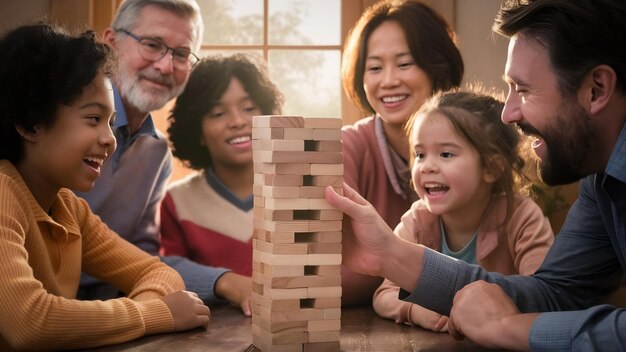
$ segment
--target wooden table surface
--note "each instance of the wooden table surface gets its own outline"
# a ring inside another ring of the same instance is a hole
[[[342,308],[341,335],[340,339],[341,351],[476,351],[487,350],[467,341],[458,342],[446,333],[436,333],[419,328],[396,324],[392,321],[378,317],[370,307]],[[196,329],[186,332],[165,334],[149,336],[122,344],[86,350],[92,352],[132,351],[137,352],[164,352],[247,351],[258,351],[252,344],[251,319],[246,317],[236,308],[225,306],[213,308],[209,330]]]

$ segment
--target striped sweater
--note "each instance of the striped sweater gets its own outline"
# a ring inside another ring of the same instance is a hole
[[[161,255],[173,255],[186,257],[198,263],[213,267],[224,267],[242,275],[252,276],[252,243],[253,221],[251,199],[248,203],[249,207],[244,206],[241,201],[232,199],[234,195],[213,176],[213,186],[207,182],[207,174],[203,171],[189,176],[172,184],[167,193],[161,207]]]
[[[57,194],[49,215],[40,207],[15,167],[7,160],[0,161],[0,351],[10,351],[16,349],[49,350],[85,348],[123,342],[150,334],[173,331],[173,320],[168,308],[159,298],[167,294],[184,288],[184,284],[176,272],[113,233],[90,210],[86,202],[64,188]],[[75,299],[81,270],[116,285],[128,293],[128,297],[104,301],[80,301]]]

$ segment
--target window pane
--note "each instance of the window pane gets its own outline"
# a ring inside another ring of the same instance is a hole
[[[249,55],[254,55],[258,56],[262,58],[263,54],[262,50],[248,49],[250,50],[244,49],[221,50],[209,49],[204,49],[200,51],[200,58],[215,55],[230,56],[237,53],[241,53]]]
[[[269,45],[340,45],[340,26],[341,0],[269,0],[268,11],[269,22],[268,26],[269,36]]]
[[[205,27],[203,40],[203,44],[212,45],[259,45],[263,43],[263,0],[197,0],[201,10]]]
[[[340,58],[339,50],[271,50],[269,54],[269,71],[271,79],[285,96],[284,114],[329,117],[340,117]]]

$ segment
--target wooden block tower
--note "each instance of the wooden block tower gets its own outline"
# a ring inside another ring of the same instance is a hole
[[[253,275],[253,305],[252,328],[254,346],[263,351],[339,351],[339,341],[341,308],[341,243],[342,213],[331,206],[324,199],[324,188],[331,186],[341,193],[343,178],[343,158],[341,136],[341,118],[316,118],[297,116],[254,116],[253,120],[254,204]]]

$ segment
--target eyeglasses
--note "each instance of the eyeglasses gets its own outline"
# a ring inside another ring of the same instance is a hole
[[[165,56],[170,50],[172,53],[172,61],[173,67],[179,70],[188,71],[200,60],[191,50],[184,48],[172,48],[160,41],[155,39],[138,36],[125,29],[118,29],[117,32],[122,32],[136,40],[138,43],[138,52],[143,59],[154,62],[159,60]]]

